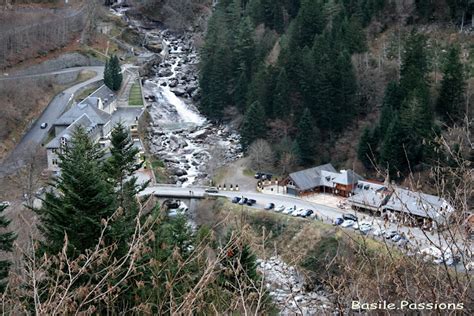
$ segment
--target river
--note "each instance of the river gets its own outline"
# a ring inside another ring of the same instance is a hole
[[[152,41],[162,44],[164,50],[160,53],[161,62],[153,67],[151,73],[143,81],[143,92],[148,102],[147,106],[151,117],[147,138],[151,154],[164,161],[170,173],[170,181],[182,186],[188,186],[194,184],[207,184],[219,167],[236,159],[242,157],[239,134],[226,125],[217,125],[210,122],[200,113],[197,107],[200,97],[198,66],[199,62],[199,54],[193,43],[193,34],[189,33],[177,34],[157,26],[152,28],[148,22],[145,28],[143,21],[127,17],[124,13],[128,8],[116,9],[115,14],[123,17],[131,27],[137,30],[145,39],[145,44]],[[146,49],[144,44],[137,57],[153,57],[150,51]]]

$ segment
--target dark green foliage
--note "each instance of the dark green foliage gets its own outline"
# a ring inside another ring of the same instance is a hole
[[[465,77],[462,64],[459,57],[459,47],[453,46],[449,48],[443,70],[443,80],[442,78],[439,97],[437,101],[436,108],[438,112],[443,118],[448,123],[452,121],[458,121],[463,118],[463,115],[465,111]]]
[[[367,169],[372,169],[375,165],[375,161],[377,146],[377,140],[375,136],[376,129],[373,130],[368,127],[366,127],[359,141],[357,152],[358,159],[360,160]]]
[[[398,117],[399,116],[395,116],[390,124],[388,128],[384,139],[383,140],[380,153],[380,163],[381,167],[389,171],[391,176],[398,176],[398,171],[405,171],[408,165],[406,155],[406,151],[403,142],[406,138],[404,133],[400,126],[400,121]]]
[[[116,55],[112,55],[110,59],[106,61],[105,69],[104,70],[104,84],[111,89],[115,91],[117,91],[120,89],[122,81],[122,76],[120,64],[118,57]]]
[[[72,255],[76,255],[96,245],[103,229],[101,221],[110,218],[115,211],[117,206],[112,185],[106,181],[103,171],[102,161],[103,153],[98,144],[93,144],[83,127],[78,127],[71,140],[59,155],[60,161],[61,174],[53,186],[57,193],[47,192],[41,209],[34,209],[40,219],[40,229],[45,240],[41,241],[43,251],[53,254],[58,253],[63,247],[65,234],[67,234],[69,242],[69,249]],[[104,241],[108,243],[112,242],[111,237],[107,230]]]
[[[7,229],[10,222],[3,214],[3,213],[7,206],[3,204],[0,204],[0,251],[5,252],[11,252],[13,247],[13,243],[17,237],[15,233],[11,232],[5,231]],[[11,263],[6,260],[0,260],[0,296],[4,293],[6,286],[9,270]]]
[[[287,118],[291,108],[290,99],[290,92],[288,78],[285,69],[281,69],[277,79],[276,85],[274,93],[273,106],[273,114],[277,117],[283,118]]]
[[[338,254],[340,251],[340,245],[338,240],[334,237],[325,237],[320,241],[319,241],[315,248],[310,250],[308,254],[302,263],[302,267],[311,272],[314,273],[317,279],[323,279],[327,275],[335,275],[339,274],[339,269],[338,265],[330,264]],[[332,269],[327,270],[328,265]]]
[[[405,51],[402,57],[402,62],[400,74],[400,85],[403,97],[407,96],[411,90],[428,85],[427,84],[428,62],[425,49],[426,45],[427,45],[425,36],[413,30],[408,37],[405,44]]]
[[[248,148],[252,142],[257,139],[265,137],[266,129],[266,123],[265,114],[264,110],[258,101],[255,101],[249,108],[245,114],[243,123],[240,130],[241,136],[241,140],[244,150]]]
[[[310,165],[314,162],[315,158],[315,154],[316,150],[315,145],[318,144],[319,133],[315,127],[312,117],[311,112],[306,108],[303,112],[299,121],[298,126],[298,131],[295,139],[297,146],[297,151],[299,160],[302,165]]]
[[[382,107],[381,115],[378,126],[380,133],[381,138],[383,138],[388,127],[393,118],[393,116],[397,113],[401,106],[402,98],[400,89],[398,83],[392,80],[387,86],[385,92]]]

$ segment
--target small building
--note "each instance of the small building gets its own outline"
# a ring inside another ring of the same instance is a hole
[[[383,207],[387,202],[390,197],[390,192],[383,184],[367,181],[359,181],[353,191],[353,194],[349,197],[347,201],[351,204],[352,208],[359,211],[366,212],[372,215],[381,216],[383,211]]]
[[[70,125],[62,131],[46,145],[48,169],[52,171],[57,172],[60,170],[59,165],[59,159],[58,154],[62,152],[68,145],[73,135],[75,130],[80,126],[84,128],[88,134],[90,138],[94,141],[98,141],[100,139],[101,131],[99,126],[85,113],[84,113]]]
[[[359,180],[364,179],[351,170],[342,170],[339,172],[329,163],[323,165],[291,173],[286,181],[287,189],[287,193],[293,195],[303,195],[317,192],[332,193],[344,196],[350,196],[352,191]]]
[[[111,119],[111,115],[101,110],[96,106],[91,104],[92,100],[85,102],[84,101],[78,104],[67,111],[57,119],[53,125],[54,129],[55,135],[59,135],[63,131],[80,117],[86,113],[90,120],[96,124],[100,129],[101,133],[101,137],[108,135],[112,127],[110,123]]]
[[[419,226],[420,225],[427,228],[433,224],[438,225],[446,224],[450,215],[455,209],[443,198],[436,196],[397,187],[394,187],[387,202],[383,207],[385,213],[392,213],[396,215],[401,222]]]

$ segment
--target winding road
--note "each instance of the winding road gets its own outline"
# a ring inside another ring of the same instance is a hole
[[[282,205],[289,207],[294,206],[297,208],[313,209],[318,218],[327,223],[332,223],[337,217],[341,217],[345,213],[354,213],[362,221],[371,222],[374,229],[379,228],[389,231],[394,231],[403,232],[409,239],[411,243],[411,248],[419,249],[434,245],[434,246],[443,248],[454,242],[462,248],[459,240],[454,236],[446,238],[437,234],[433,234],[416,227],[410,227],[398,225],[395,223],[386,223],[382,220],[364,213],[359,213],[352,210],[344,210],[304,200],[290,195],[282,194],[267,194],[249,190],[239,191],[220,191],[217,193],[205,193],[206,187],[199,186],[182,188],[172,185],[167,185],[163,184],[148,187],[140,193],[141,196],[154,195],[158,197],[181,198],[204,198],[208,196],[223,197],[231,200],[234,196],[243,197],[254,199],[258,202],[252,207],[268,212],[263,210],[264,206],[269,203],[273,203],[277,206]],[[468,246],[469,252],[473,251],[472,247]],[[346,230],[353,230],[351,227]]]
[[[83,82],[77,84],[68,88],[55,96],[39,117],[31,126],[27,132],[5,160],[0,167],[0,176],[4,176],[14,171],[24,164],[24,159],[29,151],[34,152],[46,136],[53,123],[66,109],[68,103],[77,91],[86,86],[99,81],[103,79],[104,66],[85,66],[83,67],[76,67],[50,72],[38,74],[11,76],[4,76],[0,77],[0,81],[13,80],[26,78],[41,77],[49,76],[73,72],[86,71],[91,71],[95,73],[95,76]],[[42,130],[39,126],[43,123],[48,123],[48,128]]]

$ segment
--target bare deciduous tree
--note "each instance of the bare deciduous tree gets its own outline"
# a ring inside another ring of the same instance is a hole
[[[250,165],[249,166],[251,169],[260,171],[264,170],[268,170],[272,168],[275,160],[275,156],[273,151],[269,143],[266,140],[260,139],[255,140],[250,146],[248,150],[249,161]]]

